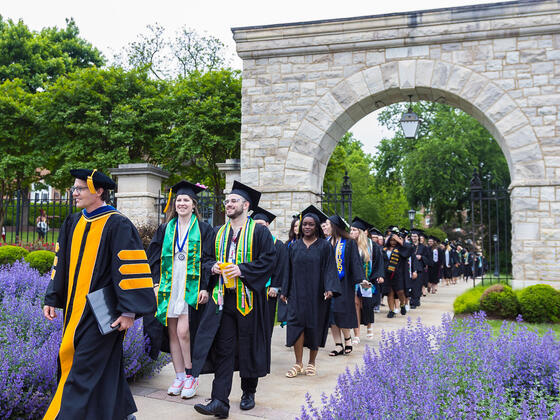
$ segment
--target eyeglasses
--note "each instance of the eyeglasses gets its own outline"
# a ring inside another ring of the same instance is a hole
[[[75,191],[76,192],[80,195],[83,190],[87,190],[89,188],[85,187],[81,187],[73,186],[70,188],[70,192],[72,195]]]
[[[225,199],[223,202],[224,207],[230,203],[235,204],[245,201],[242,199],[233,198],[229,199]]]

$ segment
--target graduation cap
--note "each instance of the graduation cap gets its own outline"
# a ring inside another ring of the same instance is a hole
[[[449,244],[449,240],[447,238],[442,242],[446,245]]]
[[[438,238],[432,235],[431,235],[427,237],[429,238],[427,239],[430,239],[434,241],[439,243],[441,241]]]
[[[399,228],[397,226],[393,225],[389,225],[386,229],[385,231],[388,232],[386,233],[392,232],[396,233],[399,232]]]
[[[369,229],[369,233],[372,234],[372,233],[380,236],[383,236],[382,232],[376,228],[374,227],[372,227]]]
[[[206,189],[200,186],[184,180],[181,181],[174,185],[170,188],[166,205],[164,209],[164,213],[166,213],[170,204],[173,192],[177,195],[187,195],[197,202],[198,198],[197,194]]]
[[[311,215],[316,217],[319,221],[320,223],[324,223],[328,218],[326,214],[324,213],[319,209],[313,205],[310,205],[305,209],[301,212],[300,217],[301,219],[307,215]]]
[[[404,236],[410,235],[408,234],[410,233],[409,230],[403,227],[403,228],[400,229],[400,233]]]
[[[276,217],[274,214],[260,207],[256,207],[253,212],[251,216],[252,220],[262,220],[268,223],[269,224],[273,222]]]
[[[373,227],[371,224],[356,216],[352,221],[351,227],[354,227],[364,231],[367,231]]]
[[[341,217],[337,214],[334,215],[329,217],[328,216],[329,221],[337,226],[342,229],[345,230],[348,228],[348,225],[346,221]]]
[[[261,196],[260,192],[250,187],[235,180],[232,187],[230,194],[236,194],[242,197],[247,200],[250,204],[249,210],[253,210],[256,209],[258,205]]]
[[[116,186],[115,182],[109,177],[96,169],[92,170],[86,169],[70,169],[70,174],[76,178],[83,180],[87,182],[88,189],[90,193],[95,194],[97,188],[102,188],[110,190],[115,188]]]

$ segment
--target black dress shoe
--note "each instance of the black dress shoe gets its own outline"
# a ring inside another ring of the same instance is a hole
[[[228,418],[229,412],[229,407],[223,402],[217,399],[213,399],[212,401],[205,405],[201,404],[195,404],[194,409],[199,413],[205,415],[212,415],[218,418],[224,419]]]
[[[255,407],[255,394],[253,393],[246,393],[244,392],[241,399],[240,404],[240,409],[243,410],[249,410]]]

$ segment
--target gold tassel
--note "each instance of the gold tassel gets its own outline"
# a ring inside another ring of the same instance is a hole
[[[91,194],[96,194],[96,190],[94,186],[93,177],[94,174],[97,170],[98,169],[94,169],[91,174],[91,175],[88,176],[87,181],[87,185],[89,190]]]
[[[166,205],[163,212],[164,214],[167,213],[168,208],[170,204],[172,196],[172,189],[170,188]]]

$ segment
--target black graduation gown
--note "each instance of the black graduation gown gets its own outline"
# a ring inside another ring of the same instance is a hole
[[[169,344],[168,329],[157,320],[154,313],[144,316],[144,333],[150,338],[150,356],[154,361],[158,357],[160,350],[169,353],[170,351]],[[150,243],[147,251],[147,255],[151,270],[154,285],[159,284],[161,275],[161,255],[167,223],[164,223],[159,226]],[[205,222],[199,220],[199,227],[201,238],[201,247],[203,254],[200,258],[203,262],[205,257],[210,259],[212,253],[211,248],[214,244],[214,234],[212,226]],[[199,305],[198,310],[189,305],[189,325],[191,354],[194,347],[194,340],[198,326],[200,317],[206,305]],[[210,274],[209,270],[201,263],[201,269],[200,290],[207,290],[209,282]]]
[[[156,301],[149,267],[138,232],[130,220],[109,206],[89,215],[80,212],[68,216],[60,229],[55,262],[45,298],[45,305],[62,308],[64,312],[64,330],[58,360],[58,387],[44,419],[94,420],[103,419],[122,420],[135,411],[136,407],[124,374],[122,345],[125,333],[116,331],[101,336],[95,317],[85,297],[88,293],[107,287],[113,287],[117,300],[117,313],[134,313],[137,317],[156,311]]]
[[[374,301],[374,306],[379,306],[381,302],[382,290],[382,284],[379,284],[377,279],[380,277],[384,277],[384,273],[385,269],[384,264],[383,251],[382,247],[378,243],[373,243],[372,252],[372,277],[373,281],[372,281],[376,288],[376,290],[373,297]]]
[[[272,237],[268,229],[264,226],[256,224],[254,233],[253,258],[251,262],[239,264],[242,275],[242,281],[253,293],[253,310],[245,316],[237,312],[238,328],[237,348],[233,349],[236,358],[235,370],[239,370],[240,376],[246,378],[254,378],[266,376],[270,370],[270,337],[268,333],[268,311],[266,303],[266,285],[273,272],[276,253]],[[212,348],[216,334],[219,329],[222,313],[212,297],[212,291],[218,280],[218,276],[211,276],[208,290],[210,295],[206,308],[202,314],[195,340],[194,350],[192,355],[193,371],[192,375],[196,377],[203,373],[214,373],[214,367],[213,356],[215,352]],[[209,271],[216,261],[214,246],[211,260],[203,262]],[[231,243],[232,233],[230,233],[226,251],[227,256]]]
[[[425,245],[419,243],[417,246],[413,245],[413,252],[412,257],[414,260],[415,270],[413,270],[417,272],[417,278],[415,282],[414,280],[412,286],[413,290],[413,295],[417,294],[418,290],[420,290],[420,295],[422,287],[427,285],[427,268],[429,264],[430,258],[427,248]],[[420,255],[420,259],[416,258]]]
[[[408,257],[412,254],[413,250],[411,243],[404,242],[402,246],[398,244],[396,245],[399,250],[399,261],[394,272],[391,272],[387,269],[389,265],[389,258],[386,251],[383,251],[383,255],[385,263],[384,289],[384,293],[388,294],[391,288],[395,291],[404,290],[409,286],[409,282],[410,276],[408,272]]]
[[[286,245],[280,240],[276,239],[275,246],[276,253],[274,270],[271,279],[270,287],[274,287],[278,289],[280,294],[282,290],[282,287],[288,274],[288,253]],[[267,295],[267,302],[269,314],[268,315],[268,325],[267,325],[270,337],[272,336],[276,314],[276,308],[278,304],[278,320],[281,322],[285,320],[287,307],[282,301],[277,298],[268,297],[268,292]],[[283,313],[281,317],[280,308],[283,308]]]
[[[316,350],[320,347],[324,347],[328,333],[328,327],[330,300],[324,300],[324,291],[332,291],[335,296],[339,294],[340,283],[334,257],[334,251],[329,242],[324,239],[319,238],[308,248],[302,240],[298,240],[290,246],[288,262],[289,270],[282,289],[282,294],[288,298],[287,331],[286,345],[291,347],[304,332],[304,346],[312,350]]]
[[[460,254],[455,250],[451,250],[452,260],[452,277],[458,277],[461,275],[462,271]]]
[[[359,254],[357,243],[352,239],[347,239],[345,250],[344,263],[345,276],[340,281],[340,296],[334,297],[331,307],[334,318],[334,324],[340,328],[357,328],[358,324],[355,306],[355,285],[359,283],[365,279],[365,274],[361,258]]]
[[[431,255],[431,264],[428,269],[429,282],[433,284],[438,284],[441,277],[440,273],[443,265],[442,259],[442,255],[441,251],[438,246],[435,250],[437,253],[438,259],[436,262],[433,257],[434,253],[434,249],[428,248]]]

